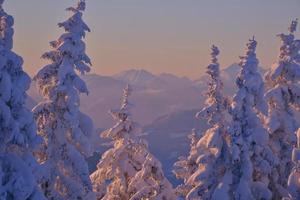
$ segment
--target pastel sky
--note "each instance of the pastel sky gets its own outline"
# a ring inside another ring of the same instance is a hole
[[[257,52],[261,66],[269,66],[276,60],[279,44],[276,34],[286,31],[291,19],[300,18],[300,0],[87,0],[87,9],[84,17],[86,22],[92,30],[86,39],[88,53],[93,61],[93,72],[102,75],[108,75],[132,68],[142,68],[154,73],[168,72],[183,76],[188,76],[192,78],[197,78],[204,72],[209,60],[210,45],[215,44],[221,49],[220,62],[223,68],[238,61],[238,56],[243,54],[245,45],[248,39],[254,35],[259,43]],[[65,20],[69,13],[65,12],[65,8],[76,3],[76,0],[6,0],[4,7],[8,13],[15,17],[15,43],[14,48],[25,60],[25,69],[30,75],[34,75],[40,67],[46,63],[40,57],[44,51],[49,50],[49,41],[55,40],[61,33],[57,26],[58,22]],[[300,37],[300,27],[296,36]]]

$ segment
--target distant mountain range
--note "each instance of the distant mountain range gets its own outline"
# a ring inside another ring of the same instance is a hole
[[[146,125],[151,123],[159,117],[183,110],[200,109],[203,105],[208,84],[208,77],[206,74],[200,77],[196,80],[191,80],[186,77],[179,77],[172,74],[166,73],[155,75],[143,69],[131,69],[112,76],[103,76],[94,74],[81,76],[86,82],[90,92],[88,96],[84,95],[81,96],[81,110],[91,116],[95,124],[95,128],[107,128],[114,124],[108,112],[111,108],[119,108],[123,89],[127,84],[131,84],[134,90],[130,101],[135,105],[132,111],[134,119],[142,125]],[[225,69],[221,73],[224,84],[224,90],[226,94],[232,96],[235,91],[235,79],[241,68],[236,64],[234,64]],[[41,98],[37,93],[35,85],[33,84],[28,93],[29,96],[27,104],[31,109]]]
[[[187,78],[183,78],[168,74],[154,75],[144,70],[128,70],[111,77],[98,75],[94,74],[82,76],[82,77],[86,82],[90,92],[88,96],[84,95],[81,96],[81,110],[91,116],[95,124],[95,128],[107,128],[114,124],[108,112],[110,109],[119,107],[121,101],[122,91],[128,83],[131,84],[134,90],[130,101],[135,105],[132,111],[133,115],[133,118],[141,124],[144,125],[148,124],[160,116],[165,115],[180,110],[199,108],[204,100],[203,95],[203,89]],[[36,93],[36,88],[33,84],[29,92],[30,100],[28,104],[31,107],[35,104],[31,101],[40,102],[40,96]]]

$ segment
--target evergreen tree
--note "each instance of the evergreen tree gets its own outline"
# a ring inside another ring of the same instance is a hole
[[[132,105],[128,102],[128,98],[131,92],[131,88],[128,85],[124,90],[123,101],[120,109],[118,110],[111,111],[112,116],[118,123],[112,128],[103,132],[100,136],[113,140],[114,146],[103,154],[101,159],[97,166],[97,170],[91,175],[94,191],[96,192],[98,200],[147,200],[162,199],[171,200],[175,199],[171,185],[165,178],[158,160],[154,158],[154,156],[149,153],[146,141],[138,138],[138,134],[140,131],[139,126],[131,120],[130,109]]]
[[[259,117],[260,113],[265,113],[267,109],[263,99],[264,87],[264,83],[258,71],[258,60],[255,52],[257,44],[253,37],[247,45],[246,55],[240,57],[241,60],[239,64],[242,69],[236,81],[238,87],[238,91],[234,97],[231,110],[231,114],[233,120],[229,130],[231,135],[232,167],[231,165],[232,179],[230,193],[234,199],[242,200],[263,199],[272,199],[272,192],[268,189],[269,179],[273,168],[278,164],[278,160],[273,154],[269,146],[269,137],[267,132],[264,128],[262,122]]]
[[[49,43],[53,49],[42,56],[44,59],[48,59],[52,63],[43,67],[34,78],[37,83],[40,94],[43,96],[43,101],[33,109],[38,129],[38,134],[43,137],[44,141],[42,146],[36,154],[40,163],[43,164],[44,169],[39,181],[42,189],[45,195],[48,199],[63,200],[78,200],[93,199],[92,185],[89,176],[88,166],[85,160],[85,156],[89,156],[92,152],[88,141],[93,129],[91,119],[79,111],[79,93],[88,93],[86,85],[83,80],[79,77],[78,72],[82,74],[89,72],[91,63],[89,58],[85,53],[85,44],[82,39],[85,37],[85,32],[90,30],[82,19],[82,13],[85,9],[85,0],[80,0],[77,6],[69,8],[66,10],[72,12],[72,16],[64,22],[57,24],[66,31],[55,41]]]
[[[292,160],[294,164],[294,166],[290,175],[287,182],[288,188],[290,195],[291,198],[289,199],[295,200],[300,199],[300,129],[298,129],[297,134],[297,146],[293,148],[292,156]]]
[[[291,159],[292,150],[296,143],[296,132],[298,125],[295,120],[293,112],[300,107],[300,89],[299,85],[300,75],[300,56],[299,52],[300,48],[300,40],[295,40],[294,32],[296,31],[297,21],[293,21],[289,28],[289,34],[279,34],[278,36],[281,41],[280,53],[278,62],[273,65],[271,71],[267,74],[266,78],[271,88],[266,92],[265,97],[268,103],[269,107],[267,122],[270,139],[271,147],[273,151],[280,160],[280,164],[273,172],[271,184],[271,188],[275,199],[280,199],[288,195],[286,189],[288,177],[294,164]]]
[[[207,73],[210,77],[209,89],[207,95],[208,97],[206,101],[207,106],[197,114],[197,117],[206,118],[211,127],[203,135],[197,143],[196,140],[195,134],[191,135],[192,142],[190,154],[187,159],[182,159],[175,164],[175,175],[179,178],[184,179],[184,184],[177,188],[178,192],[182,194],[185,198],[190,200],[205,199],[216,199],[220,198],[219,194],[222,190],[224,194],[221,198],[226,198],[226,189],[223,180],[228,178],[226,171],[228,171],[227,166],[230,161],[229,158],[230,158],[228,146],[229,139],[226,133],[226,126],[225,115],[228,103],[228,102],[224,97],[222,93],[222,83],[220,79],[220,73],[219,64],[217,58],[219,51],[217,47],[212,46],[212,53],[211,51],[212,60],[211,64],[207,66]],[[223,182],[223,186],[219,184]]]
[[[40,200],[44,199],[36,182],[35,176],[33,173],[38,166],[32,152],[40,142],[40,138],[36,134],[36,127],[34,122],[32,113],[25,107],[26,93],[30,86],[30,77],[22,70],[23,59],[18,55],[12,51],[13,45],[13,40],[14,28],[13,30],[14,21],[13,17],[7,14],[2,7],[4,0],[0,0],[0,142],[0,200],[7,200],[11,199],[18,200]]]

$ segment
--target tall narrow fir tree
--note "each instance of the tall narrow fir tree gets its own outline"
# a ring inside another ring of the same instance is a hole
[[[223,96],[222,89],[223,85],[220,78],[220,73],[219,64],[217,58],[219,54],[219,50],[216,46],[212,46],[211,59],[211,64],[208,65],[207,69],[207,73],[210,77],[209,88],[207,95],[208,97],[206,101],[207,106],[197,114],[198,118],[206,118],[211,127],[211,128],[206,131],[200,139],[196,142],[195,134],[192,134],[192,141],[190,154],[187,159],[182,159],[175,163],[175,175],[180,178],[184,179],[184,184],[177,188],[184,198],[189,200],[206,199],[204,200],[224,198],[225,199],[229,199],[226,195],[228,189],[227,180],[229,178],[227,172],[228,171],[227,166],[230,161],[229,148],[228,150],[229,136],[226,132],[227,125],[225,118],[226,111],[228,107],[228,100]]]
[[[79,111],[80,102],[79,93],[89,93],[85,83],[79,76],[78,73],[84,74],[90,71],[91,62],[85,51],[85,44],[82,39],[85,37],[85,33],[91,31],[81,18],[86,5],[84,0],[80,0],[76,7],[71,7],[66,10],[73,14],[70,18],[63,22],[57,25],[66,31],[57,40],[49,43],[53,50],[45,53],[42,57],[51,61],[51,63],[43,67],[34,78],[37,83],[40,94],[43,96],[43,101],[33,109],[35,118],[37,123],[38,133],[44,140],[42,147],[36,154],[40,163],[43,164],[44,171],[39,180],[42,189],[45,195],[48,199],[63,200],[79,200],[94,199],[87,163],[85,161],[85,156],[89,156],[91,152],[89,137],[91,136],[93,128],[91,120],[89,117]]]

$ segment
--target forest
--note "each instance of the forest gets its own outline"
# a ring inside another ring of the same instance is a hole
[[[211,45],[211,62],[206,66],[205,106],[198,111],[194,118],[207,122],[207,128],[201,132],[194,127],[190,127],[191,132],[187,136],[189,140],[189,147],[186,155],[179,155],[167,173],[161,162],[151,150],[150,144],[144,136],[141,127],[134,119],[132,109],[137,102],[133,102],[131,97],[135,95],[135,87],[129,84],[124,85],[120,108],[112,108],[109,112],[115,124],[99,134],[95,129],[91,117],[81,111],[80,98],[84,95],[91,95],[83,76],[91,71],[92,59],[86,53],[85,37],[91,30],[83,19],[86,4],[85,0],[79,0],[76,6],[65,9],[71,16],[65,21],[58,23],[58,27],[64,31],[58,39],[50,42],[50,49],[41,56],[49,63],[41,68],[32,79],[23,69],[23,58],[13,51],[14,17],[5,12],[3,6],[4,0],[0,0],[0,151],[0,200],[175,200],[179,199],[196,200],[300,200],[300,131],[299,127],[300,91],[300,40],[295,37],[298,20],[291,20],[287,32],[276,35],[280,42],[277,59],[269,70],[261,75],[259,63],[256,53],[258,42],[254,36],[247,41],[245,50],[239,58],[239,72],[236,77],[229,77],[235,80],[236,89],[233,96],[225,95],[224,86],[218,57],[221,52],[218,46]],[[90,172],[87,159],[98,150],[92,145],[95,135],[109,142],[109,146],[102,154],[94,171]],[[35,83],[41,99],[31,110],[26,104],[31,83]],[[178,179],[179,184],[174,185],[165,174],[172,173]],[[153,141],[160,141],[159,137]]]

